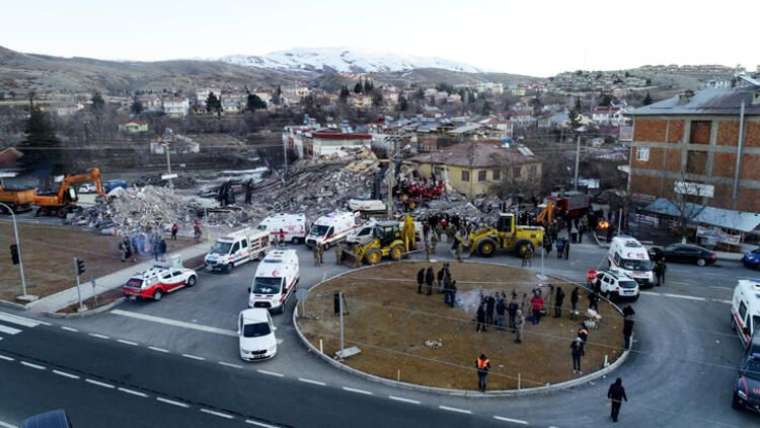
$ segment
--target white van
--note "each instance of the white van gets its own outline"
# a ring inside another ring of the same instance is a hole
[[[734,290],[730,312],[731,312],[730,325],[732,329],[736,330],[739,337],[742,343],[746,348],[751,342],[754,331],[760,329],[760,280],[748,280],[744,279],[739,281]]]
[[[268,232],[255,230],[250,228],[246,228],[229,234],[219,238],[218,239],[204,258],[205,265],[208,270],[223,270],[229,273],[234,267],[252,260],[262,259],[270,249],[270,238]]]
[[[608,255],[608,262],[611,271],[622,273],[635,280],[642,287],[654,285],[653,263],[649,257],[648,250],[635,238],[623,236],[619,236],[612,239]]]
[[[357,219],[358,215],[350,212],[333,212],[317,219],[312,225],[306,240],[306,245],[311,248],[321,243],[326,249],[335,244],[345,239],[357,226]]]
[[[258,230],[269,232],[272,239],[279,238],[280,229],[284,232],[284,242],[301,243],[305,241],[308,229],[305,214],[289,214],[281,213],[263,219],[257,227]]]
[[[272,250],[258,266],[252,284],[249,288],[249,308],[266,308],[273,312],[280,313],[284,311],[287,300],[294,292],[299,280],[300,272],[299,260],[295,250]]]

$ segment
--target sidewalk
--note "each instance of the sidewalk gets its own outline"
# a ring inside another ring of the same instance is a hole
[[[122,286],[130,277],[139,272],[144,271],[156,264],[152,259],[132,265],[126,268],[94,280],[96,285],[94,289],[91,282],[85,282],[80,285],[82,301],[93,296]],[[78,295],[76,286],[30,303],[25,307],[29,310],[36,313],[41,313],[54,312],[71,304],[78,302]],[[203,242],[196,245],[168,254],[167,258],[178,255],[185,261],[197,256],[205,254],[211,246],[211,242]]]
[[[734,253],[717,251],[713,251],[717,256],[718,260],[725,261],[731,261],[740,262],[743,257],[743,253]],[[596,242],[599,247],[604,248],[609,248],[610,244],[603,240],[599,240],[594,232],[592,234],[593,238]],[[648,248],[652,247],[652,245],[649,245],[645,242],[641,242]]]

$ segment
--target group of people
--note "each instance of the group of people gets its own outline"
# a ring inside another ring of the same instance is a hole
[[[422,235],[423,241],[428,261],[436,251],[437,244],[446,236],[446,242],[451,244],[450,249],[454,258],[462,262],[462,253],[466,245],[467,237],[470,233],[478,228],[478,222],[470,220],[462,216],[442,213],[440,214],[433,214],[421,219],[422,225]]]
[[[128,260],[137,261],[136,256],[142,253],[148,253],[152,255],[155,261],[161,260],[167,252],[167,243],[163,236],[157,232],[149,235],[124,236],[119,242],[118,247],[120,254],[120,259],[123,263]],[[172,227],[171,234],[172,240],[176,240],[175,223]]]
[[[513,289],[510,301],[504,292],[496,292],[492,294],[481,294],[481,299],[476,312],[476,332],[487,332],[489,325],[499,330],[511,329],[515,336],[514,343],[522,343],[523,330],[526,320],[524,316],[527,303],[527,293],[523,294],[521,302],[518,303],[518,293]]]
[[[442,267],[436,274],[432,266],[420,269],[417,274],[417,290],[418,294],[424,294],[428,296],[432,295],[433,288],[436,288],[439,292],[444,294],[444,304],[452,308],[456,306],[456,296],[457,290],[456,281],[452,277],[449,263],[444,263]]]

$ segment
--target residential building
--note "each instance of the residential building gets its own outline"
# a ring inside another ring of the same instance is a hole
[[[185,97],[165,97],[162,101],[162,108],[164,112],[169,116],[174,117],[183,117],[187,115],[190,107],[189,99]]]
[[[471,198],[489,193],[494,185],[501,183],[505,180],[511,180],[515,183],[529,183],[533,186],[540,187],[542,172],[542,162],[529,149],[522,147],[507,147],[497,140],[475,141],[456,144],[444,149],[428,153],[419,154],[406,162],[416,168],[423,177],[430,178],[435,175],[436,179],[445,180],[451,187]]]
[[[734,88],[708,88],[696,93],[690,91],[633,111],[633,140],[630,158],[629,190],[635,199],[651,201],[660,198],[683,201],[717,209],[760,213],[760,83],[748,79],[751,83]]]
[[[143,95],[138,97],[138,99],[142,105],[144,111],[149,112],[158,112],[162,111],[162,102],[161,98],[157,95],[151,94]]]
[[[123,124],[119,124],[118,127],[119,131],[130,134],[137,134],[139,133],[148,132],[149,128],[148,124],[149,123],[137,120],[133,120]]]

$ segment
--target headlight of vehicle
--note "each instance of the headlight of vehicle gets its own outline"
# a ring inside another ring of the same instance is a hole
[[[743,390],[739,389],[737,392],[737,396],[744,400],[748,399],[747,398],[747,395]]]
[[[275,352],[277,347],[275,343],[274,345],[273,345],[268,348],[268,352],[271,352],[269,353]]]

